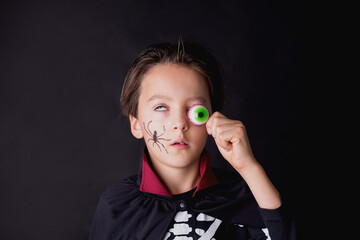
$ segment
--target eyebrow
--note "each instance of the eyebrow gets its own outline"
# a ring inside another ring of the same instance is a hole
[[[152,101],[158,99],[162,99],[171,101],[172,99],[171,97],[164,95],[154,95],[150,97],[147,101]],[[200,96],[195,96],[197,97],[192,97],[186,100],[197,100],[203,103],[207,103],[206,99],[204,97]]]
[[[158,99],[172,100],[169,96],[161,95],[154,95],[150,97],[147,101],[152,101]]]

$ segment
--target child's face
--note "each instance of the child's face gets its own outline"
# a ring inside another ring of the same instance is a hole
[[[196,71],[188,67],[175,64],[160,64],[153,67],[147,72],[142,80],[138,108],[138,114],[137,118],[130,116],[132,134],[138,138],[144,138],[146,144],[151,158],[157,164],[162,164],[173,167],[186,167],[200,159],[200,155],[205,145],[207,137],[207,133],[205,125],[197,126],[191,123],[187,115],[188,111],[193,105],[200,104],[204,105],[211,115],[211,104],[208,87],[204,78]]]

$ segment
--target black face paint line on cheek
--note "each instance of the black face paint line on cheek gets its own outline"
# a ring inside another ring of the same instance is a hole
[[[153,148],[155,145],[155,143],[161,152],[162,152],[162,148],[168,153],[167,149],[166,148],[161,141],[169,141],[172,139],[167,139],[160,136],[163,136],[165,134],[166,130],[164,124],[163,127],[163,132],[159,135],[157,131],[155,130],[152,132],[150,128],[150,124],[152,123],[152,119],[151,122],[150,120],[146,126],[144,121],[143,123],[146,133],[151,137],[147,140],[149,141],[153,141]]]

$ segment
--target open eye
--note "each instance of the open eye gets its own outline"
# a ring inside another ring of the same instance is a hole
[[[157,111],[162,112],[167,110],[168,109],[164,106],[160,105],[156,107],[155,106],[155,111]]]
[[[194,125],[198,125],[199,126],[205,124],[209,117],[209,112],[207,108],[205,106],[201,105],[193,105],[189,110],[188,115],[189,119]]]

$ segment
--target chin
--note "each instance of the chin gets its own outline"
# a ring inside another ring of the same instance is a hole
[[[176,152],[169,152],[169,157],[164,161],[167,161],[168,164],[173,166],[176,167],[187,167],[195,162],[200,159],[200,155],[199,153],[197,158],[196,156],[197,155],[189,152],[178,152],[174,151]]]

